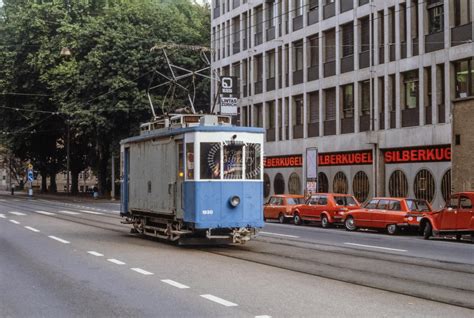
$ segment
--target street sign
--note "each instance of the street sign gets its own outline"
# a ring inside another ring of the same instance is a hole
[[[27,173],[28,177],[28,182],[33,182],[34,180],[34,174],[32,169],[28,169],[28,175]]]
[[[28,165],[28,170],[33,170],[33,166],[30,162]]]

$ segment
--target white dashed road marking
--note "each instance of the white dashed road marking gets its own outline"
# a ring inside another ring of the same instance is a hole
[[[88,251],[87,253],[91,254],[92,255],[100,257],[104,256],[104,255],[95,251]]]
[[[55,213],[43,211],[35,211],[36,213],[44,215],[51,216],[56,215]]]
[[[81,214],[77,212],[68,211],[64,210],[61,210],[57,212],[66,214],[75,215]]]
[[[34,228],[29,226],[25,226],[25,228],[31,231],[36,232],[40,232],[40,230]]]
[[[12,211],[8,212],[8,213],[19,216],[24,216],[27,214],[23,213],[14,211]]]
[[[299,238],[299,236],[289,235],[276,233],[260,231],[259,233],[261,234],[268,235],[280,236],[284,237],[295,238]]]
[[[266,315],[258,315],[260,316],[255,316],[255,318],[272,318],[272,316]]]
[[[104,213],[97,212],[86,210],[78,210],[81,212],[91,214],[97,215],[101,215]]]
[[[69,244],[70,242],[63,239],[59,238],[55,236],[47,236],[52,239],[60,242],[65,244]]]
[[[6,216],[4,214],[0,214],[0,218],[6,218]]]
[[[15,220],[12,220],[11,218],[10,222],[15,224],[19,224],[21,223]]]
[[[130,269],[141,274],[146,275],[153,275],[153,273],[147,271],[139,268],[132,268]]]
[[[231,302],[215,296],[209,294],[200,295],[200,296],[214,302],[218,303],[227,307],[238,306],[237,304]]]
[[[180,289],[183,289],[190,288],[190,287],[175,281],[168,279],[164,279],[166,280],[160,280],[163,282],[172,286],[176,287]]]
[[[116,259],[107,259],[107,261],[108,261],[115,264],[120,265],[125,265],[126,263]]]
[[[345,242],[344,244],[353,246],[364,247],[378,249],[388,250],[392,251],[407,252],[407,250],[399,249],[389,248],[376,246],[366,245],[354,243],[349,243]]]

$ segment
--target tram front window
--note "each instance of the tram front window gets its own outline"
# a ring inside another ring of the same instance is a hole
[[[246,174],[246,179],[257,180],[261,178],[261,148],[260,144],[256,143],[251,143],[246,145],[246,164],[245,168]]]
[[[220,147],[221,149],[220,143],[200,143],[200,178],[204,180],[215,179],[221,179],[221,171],[220,167],[221,163],[220,157]]]
[[[230,145],[224,145],[224,179],[242,179],[242,173],[243,145],[228,144]]]

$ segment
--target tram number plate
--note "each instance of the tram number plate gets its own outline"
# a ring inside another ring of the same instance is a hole
[[[214,211],[212,210],[202,210],[202,214],[205,215],[213,215]]]

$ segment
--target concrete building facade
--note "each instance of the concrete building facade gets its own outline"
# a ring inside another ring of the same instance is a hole
[[[318,147],[318,191],[354,193],[361,202],[374,195],[407,196],[427,199],[436,207],[443,205],[451,190],[451,157],[452,109],[453,101],[474,96],[474,59],[473,26],[474,6],[470,0],[273,0],[214,0],[212,4],[212,69],[215,74],[237,76],[240,84],[239,124],[246,126],[260,126],[266,129],[265,194],[280,193],[303,193],[305,186],[305,167],[280,159],[303,156],[308,147]],[[212,88],[214,94],[219,91],[216,83]]]

